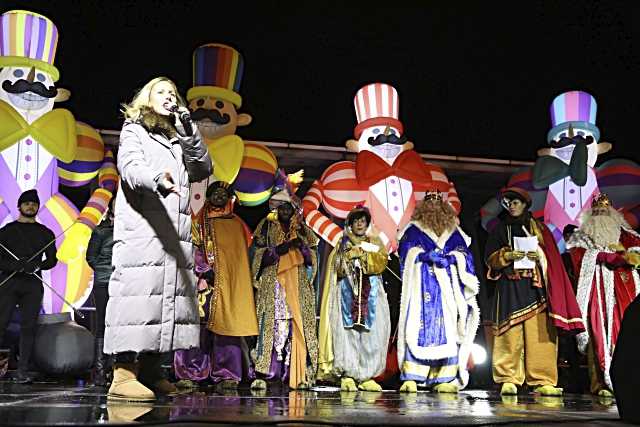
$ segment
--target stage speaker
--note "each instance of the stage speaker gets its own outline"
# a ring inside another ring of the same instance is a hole
[[[638,351],[640,346],[636,344],[640,335],[640,296],[636,298],[627,308],[624,315],[613,356],[610,371],[611,378],[617,405],[621,418],[626,422],[640,423],[640,369],[638,365],[640,361]]]

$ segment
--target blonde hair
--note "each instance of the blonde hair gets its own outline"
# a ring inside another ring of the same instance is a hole
[[[125,118],[135,121],[139,119],[141,114],[141,110],[145,107],[149,107],[151,91],[156,84],[165,81],[170,83],[173,87],[176,94],[176,98],[178,106],[186,106],[184,99],[179,95],[175,83],[167,77],[162,77],[157,77],[151,80],[142,87],[135,95],[129,104],[122,104],[122,108],[121,112],[124,114]]]

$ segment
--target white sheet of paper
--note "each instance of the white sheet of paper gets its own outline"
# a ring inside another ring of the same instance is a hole
[[[513,237],[514,243],[513,241],[515,251],[522,251],[524,252],[537,251],[538,244],[538,240],[536,236],[532,236],[528,237]],[[514,269],[535,269],[535,261],[530,260],[526,256],[521,259],[514,262]]]

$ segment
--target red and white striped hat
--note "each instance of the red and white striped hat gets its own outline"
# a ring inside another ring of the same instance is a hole
[[[401,135],[403,132],[403,124],[398,120],[399,110],[399,100],[397,90],[393,87],[384,83],[371,83],[358,90],[354,98],[354,104],[358,123],[354,131],[354,136],[357,140],[367,127],[386,125],[396,128]]]

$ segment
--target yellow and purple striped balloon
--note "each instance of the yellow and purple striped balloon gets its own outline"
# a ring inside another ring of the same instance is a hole
[[[54,82],[59,79],[59,71],[53,65],[56,52],[58,37],[58,30],[51,20],[42,15],[33,12],[21,10],[12,10],[0,15],[0,67],[7,66],[32,66],[50,74]]]
[[[275,175],[277,168],[277,159],[271,150],[267,147],[258,143],[245,142],[244,156],[241,165],[240,170],[233,184],[234,191],[240,203],[246,206],[256,206],[261,204],[269,199],[275,179]]]

